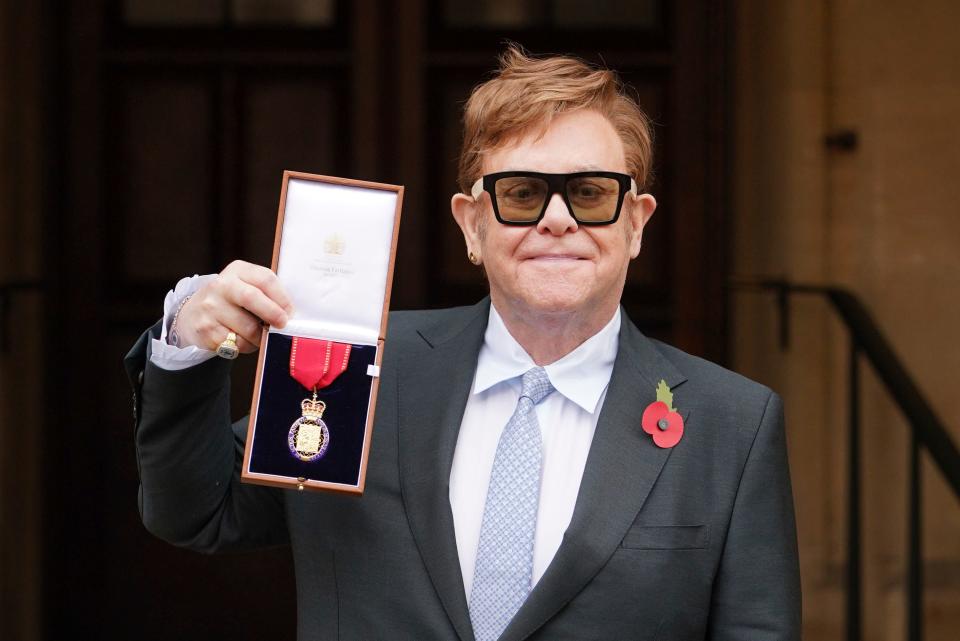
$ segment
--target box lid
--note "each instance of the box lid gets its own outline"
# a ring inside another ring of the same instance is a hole
[[[271,328],[271,332],[352,342],[374,344],[382,335],[388,298],[396,231],[402,187],[398,187],[285,172],[285,185],[274,268],[292,300],[295,312],[284,329]]]

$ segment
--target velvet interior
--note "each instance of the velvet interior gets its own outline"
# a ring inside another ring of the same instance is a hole
[[[322,457],[312,462],[301,461],[291,454],[288,445],[288,433],[293,423],[302,416],[301,401],[313,394],[289,375],[289,363],[292,337],[271,332],[268,336],[250,464],[250,472],[354,485],[358,485],[370,393],[373,378],[367,374],[367,367],[375,362],[377,346],[353,344],[347,369],[330,386],[318,391],[318,398],[327,404],[322,419],[329,429],[329,447]]]

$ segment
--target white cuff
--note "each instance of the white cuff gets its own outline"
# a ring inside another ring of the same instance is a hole
[[[216,278],[216,274],[209,275],[186,277],[180,280],[174,289],[168,292],[164,301],[164,313],[160,339],[152,339],[150,361],[155,365],[166,370],[182,370],[206,361],[215,356],[215,352],[191,345],[182,348],[167,344],[167,334],[175,314],[184,298],[195,293],[212,279]]]

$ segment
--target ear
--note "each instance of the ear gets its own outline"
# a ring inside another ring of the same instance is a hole
[[[481,220],[483,209],[481,205],[471,197],[462,193],[456,193],[451,200],[451,212],[464,236],[467,253],[473,252],[478,258],[482,259],[480,236]]]
[[[629,240],[631,258],[636,258],[640,251],[643,229],[655,211],[657,204],[655,198],[648,193],[636,194],[628,193],[624,205],[628,227],[627,232]]]

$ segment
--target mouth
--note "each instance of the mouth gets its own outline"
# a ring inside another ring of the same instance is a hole
[[[539,255],[534,255],[527,258],[527,260],[540,261],[570,261],[587,260],[583,257],[571,254],[541,254]]]

